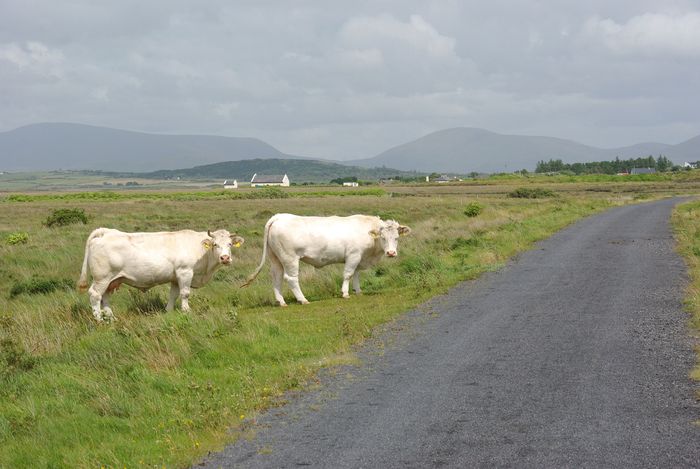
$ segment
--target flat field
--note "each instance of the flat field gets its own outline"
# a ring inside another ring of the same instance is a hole
[[[524,181],[438,187],[406,186],[356,192],[294,189],[288,192],[258,192],[255,198],[213,193],[129,193],[129,197],[108,199],[59,193],[38,197],[0,197],[0,467],[97,467],[186,466],[237,437],[257,412],[282,401],[286,391],[308,385],[319,368],[353,361],[352,346],[371,336],[375,327],[459,282],[497,268],[514,255],[578,219],[613,206],[660,196],[697,193],[697,182],[641,181],[624,183],[565,181],[553,182],[540,179],[556,196],[537,199],[510,198],[507,194]],[[100,225],[126,231],[201,230],[225,228],[246,238],[245,244],[234,252],[234,264],[219,271],[208,285],[192,292],[190,313],[164,311],[167,300],[167,285],[144,293],[123,287],[112,296],[112,308],[119,321],[100,325],[93,320],[86,294],[75,291],[88,233]],[[383,259],[374,269],[361,273],[362,295],[340,299],[341,266],[331,266],[317,270],[305,265],[299,280],[311,305],[296,305],[287,289],[288,309],[274,305],[267,266],[250,288],[238,287],[260,262],[263,225],[271,215],[281,212],[309,215],[375,214],[411,226],[412,234],[400,240],[398,259]],[[89,222],[51,228],[42,224],[55,209],[83,208]],[[27,233],[26,242],[13,241],[22,234]]]

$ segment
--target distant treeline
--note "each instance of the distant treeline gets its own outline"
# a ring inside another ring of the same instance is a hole
[[[660,172],[668,171],[673,169],[674,165],[667,157],[660,155],[657,159],[651,156],[633,159],[629,159],[621,160],[619,157],[611,161],[604,161],[581,163],[564,163],[561,159],[538,162],[535,171],[537,173],[564,172],[570,172],[577,175],[584,174],[614,174],[628,172],[633,168],[653,168]]]

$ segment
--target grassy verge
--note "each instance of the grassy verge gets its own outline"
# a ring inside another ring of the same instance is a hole
[[[29,233],[26,243],[13,245],[0,242],[0,414],[0,467],[185,466],[230,440],[237,425],[254,412],[274,404],[286,390],[302,386],[319,367],[347,360],[352,346],[370,336],[374,327],[457,283],[501,266],[507,259],[576,220],[624,201],[598,192],[542,199],[511,199],[500,196],[480,196],[481,212],[467,217],[465,209],[474,199],[457,194],[428,197],[312,197],[259,200],[45,200],[3,205],[0,214],[0,240],[17,231]],[[245,236],[246,244],[234,253],[234,267],[220,270],[210,284],[192,294],[193,313],[163,312],[168,290],[161,286],[146,294],[126,289],[116,292],[111,305],[119,321],[110,325],[94,323],[86,297],[64,286],[78,277],[87,233],[99,225],[128,231],[225,228]],[[270,285],[264,272],[252,286],[243,290],[236,288],[260,261],[262,228],[268,216],[278,212],[319,215],[365,213],[395,219],[414,228],[410,237],[402,238],[397,260],[386,260],[361,276],[364,295],[345,300],[339,298],[341,267],[303,268],[301,285],[312,305],[275,308]],[[81,208],[88,216],[89,224],[48,228],[41,224],[48,214],[59,208]],[[20,286],[48,285],[52,288],[32,288]]]
[[[672,223],[674,227],[679,251],[687,263],[690,279],[690,283],[686,297],[686,307],[690,314],[690,326],[695,332],[696,336],[700,336],[700,201],[694,201],[677,206],[672,216]],[[700,381],[700,346],[696,350],[698,360],[694,370],[690,373],[693,379]]]

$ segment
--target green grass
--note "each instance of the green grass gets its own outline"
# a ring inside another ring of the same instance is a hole
[[[695,201],[682,204],[675,208],[672,218],[679,252],[684,258],[688,266],[690,281],[686,296],[686,307],[690,314],[690,326],[696,333],[700,333],[700,201]],[[697,363],[690,376],[700,382],[700,347],[696,347]],[[700,398],[700,391],[697,396]]]
[[[385,196],[385,191],[379,188],[345,191],[341,189],[329,190],[305,190],[283,189],[276,187],[266,187],[241,190],[215,190],[191,192],[176,192],[162,191],[140,192],[110,191],[88,192],[63,192],[40,194],[10,194],[5,197],[5,202],[10,202],[69,201],[113,201],[136,200],[161,200],[184,201],[209,200],[277,199],[294,197],[305,198],[328,196]]]
[[[604,192],[582,192],[550,199],[511,199],[501,195],[481,195],[477,201],[484,209],[477,217],[464,216],[465,205],[476,200],[458,191],[452,194],[406,197],[329,195],[262,199],[207,198],[111,199],[34,199],[25,203],[4,203],[0,211],[0,239],[19,230],[30,234],[26,244],[0,246],[0,467],[186,466],[235,438],[240,422],[279,401],[286,390],[303,387],[319,367],[353,360],[351,348],[371,335],[374,328],[458,282],[498,268],[512,256],[579,218],[632,199]],[[118,322],[98,325],[91,316],[87,295],[63,288],[62,279],[78,279],[87,234],[100,225],[129,231],[226,228],[243,236],[247,242],[234,252],[233,267],[221,269],[207,286],[192,292],[190,314],[164,311],[168,288],[158,287],[145,294],[124,287],[113,295],[112,306]],[[340,298],[341,267],[301,268],[301,285],[311,305],[295,305],[287,289],[288,308],[275,307],[267,268],[248,289],[237,288],[259,263],[264,222],[276,212],[322,215],[364,213],[394,218],[414,230],[400,242],[398,259],[384,260],[373,269],[360,275],[364,294],[347,300]],[[41,225],[47,213],[59,208],[84,209],[89,225],[69,225],[51,229]],[[59,283],[56,289],[46,287],[52,280]],[[12,296],[12,288],[25,290]]]

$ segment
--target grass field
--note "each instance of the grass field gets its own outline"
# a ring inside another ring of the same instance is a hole
[[[695,334],[696,342],[697,364],[690,377],[700,382],[700,342],[696,341],[700,338],[700,201],[695,200],[678,206],[674,212],[672,219],[678,243],[678,249],[688,265],[690,280],[686,297],[686,307],[690,315],[690,325]],[[700,391],[697,398],[700,399]]]
[[[689,184],[642,181],[623,185],[574,182],[555,185],[556,198],[518,199],[505,196],[521,181],[509,184],[467,185],[435,188],[401,187],[358,195],[295,191],[292,198],[248,198],[142,196],[107,199],[50,197],[0,201],[0,467],[184,467],[236,437],[236,431],[257,412],[277,403],[285,391],[304,386],[318,368],[352,360],[352,346],[371,336],[373,328],[458,282],[502,266],[507,259],[576,220],[612,206],[663,195],[691,193],[697,188]],[[168,287],[157,287],[146,294],[124,287],[111,298],[117,323],[99,325],[92,319],[87,296],[72,289],[79,274],[87,234],[99,225],[130,231],[225,228],[246,238],[246,243],[234,252],[233,266],[221,269],[209,284],[191,294],[192,313],[164,312]],[[400,241],[398,259],[386,260],[361,275],[363,295],[340,299],[341,267],[303,268],[300,279],[310,305],[296,305],[287,289],[288,309],[274,306],[267,266],[254,284],[245,290],[237,287],[260,262],[264,221],[277,212],[320,215],[364,213],[398,220],[414,230]],[[89,217],[88,223],[49,228],[42,224],[54,209],[82,208]]]

